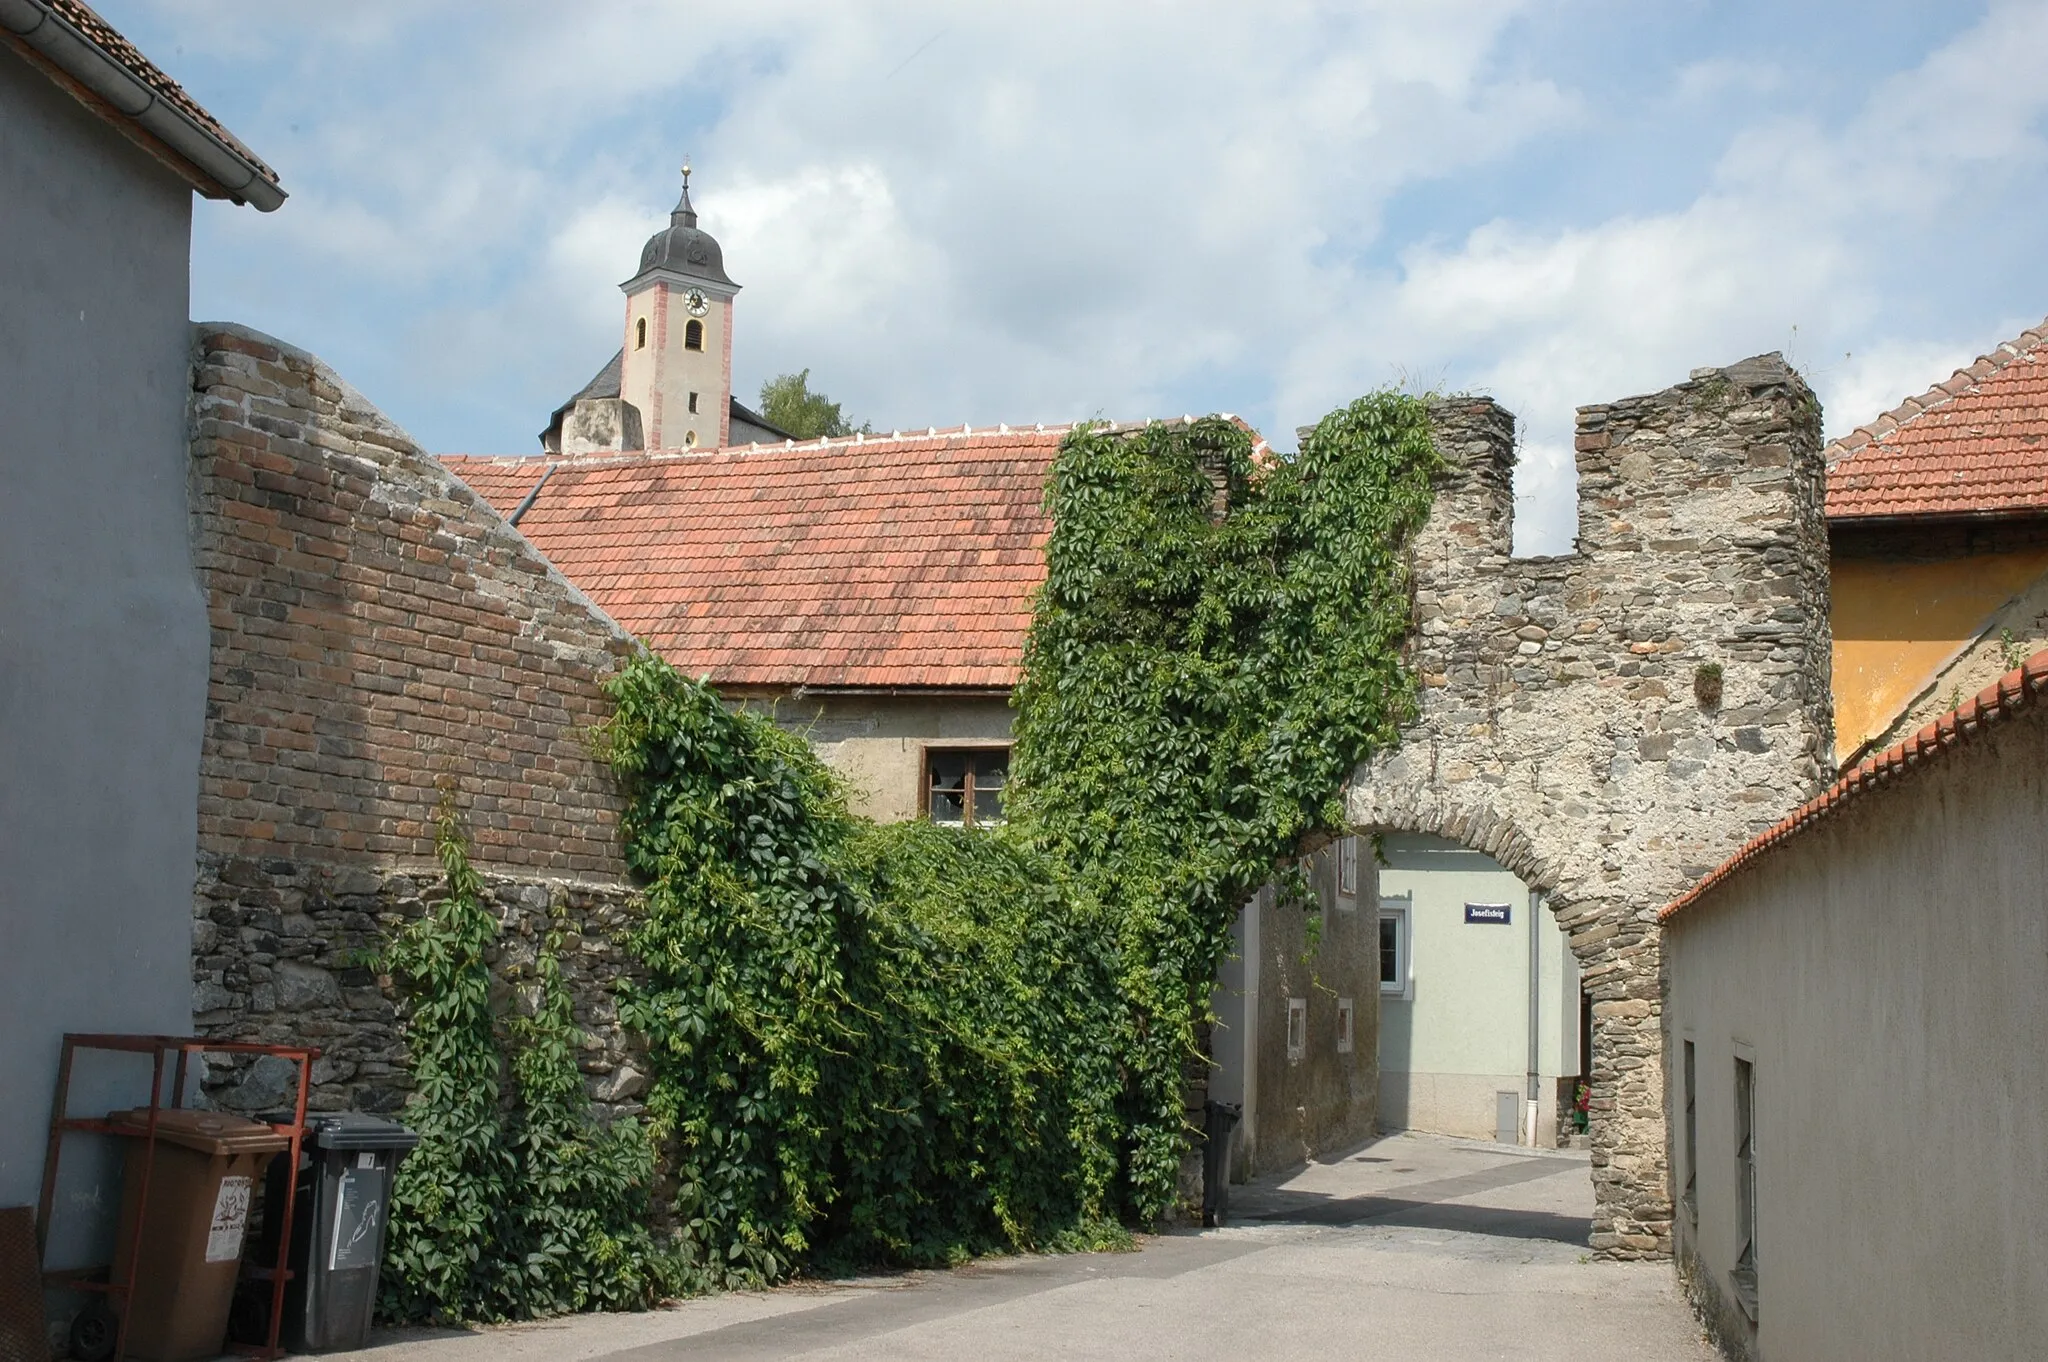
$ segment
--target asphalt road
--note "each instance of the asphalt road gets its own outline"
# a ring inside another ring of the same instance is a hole
[[[1147,1238],[1140,1252],[984,1261],[951,1272],[921,1272],[702,1299],[648,1314],[592,1317],[464,1333],[415,1331],[381,1336],[377,1346],[349,1356],[367,1362],[679,1362],[697,1359],[1116,1359],[1568,1359],[1572,1362],[1712,1362],[1664,1264],[1595,1264],[1585,1248],[1592,1194],[1584,1154],[1521,1152],[1481,1143],[1403,1135],[1386,1137],[1347,1156],[1235,1192],[1231,1221],[1225,1228]]]

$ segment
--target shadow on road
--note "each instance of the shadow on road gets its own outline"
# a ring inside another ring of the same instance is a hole
[[[1442,1230],[1587,1246],[1591,1231],[1591,1216],[1485,1204],[1486,1192],[1552,1176],[1583,1173],[1577,1165],[1549,1159],[1521,1157],[1468,1173],[1406,1185],[1384,1191],[1349,1194],[1313,1190],[1295,1185],[1253,1185],[1232,1189],[1229,1221],[1238,1223],[1356,1226],[1368,1224]]]

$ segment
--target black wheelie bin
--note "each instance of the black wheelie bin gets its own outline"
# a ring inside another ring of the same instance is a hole
[[[272,1254],[280,1218],[273,1209],[283,1206],[288,1176],[294,1202],[292,1240],[280,1343],[293,1352],[314,1353],[362,1348],[375,1305],[393,1181],[399,1163],[418,1142],[418,1135],[392,1120],[363,1113],[309,1114],[296,1176],[274,1160],[266,1185],[265,1238]]]

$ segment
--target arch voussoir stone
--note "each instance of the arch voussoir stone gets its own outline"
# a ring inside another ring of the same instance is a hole
[[[1421,682],[1419,711],[1399,743],[1356,772],[1346,807],[1353,828],[1440,834],[1487,853],[1547,895],[1593,1000],[1592,1163],[1596,1200],[1592,1244],[1601,1257],[1667,1257],[1671,1249],[1658,908],[1823,782],[1832,750],[1827,575],[1819,406],[1800,377],[1775,354],[1705,370],[1663,392],[1579,410],[1575,444],[1579,477],[1577,550],[1569,556],[1518,560],[1510,556],[1514,417],[1486,398],[1439,399],[1430,411],[1446,463],[1430,518],[1409,549],[1415,625],[1409,659]]]

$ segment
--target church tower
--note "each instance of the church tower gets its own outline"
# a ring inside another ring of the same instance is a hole
[[[729,444],[731,415],[732,305],[739,288],[725,273],[719,243],[699,227],[689,194],[689,165],[684,164],[682,196],[671,216],[671,225],[646,241],[637,273],[621,286],[627,301],[618,395],[639,413],[646,449],[715,448]]]

